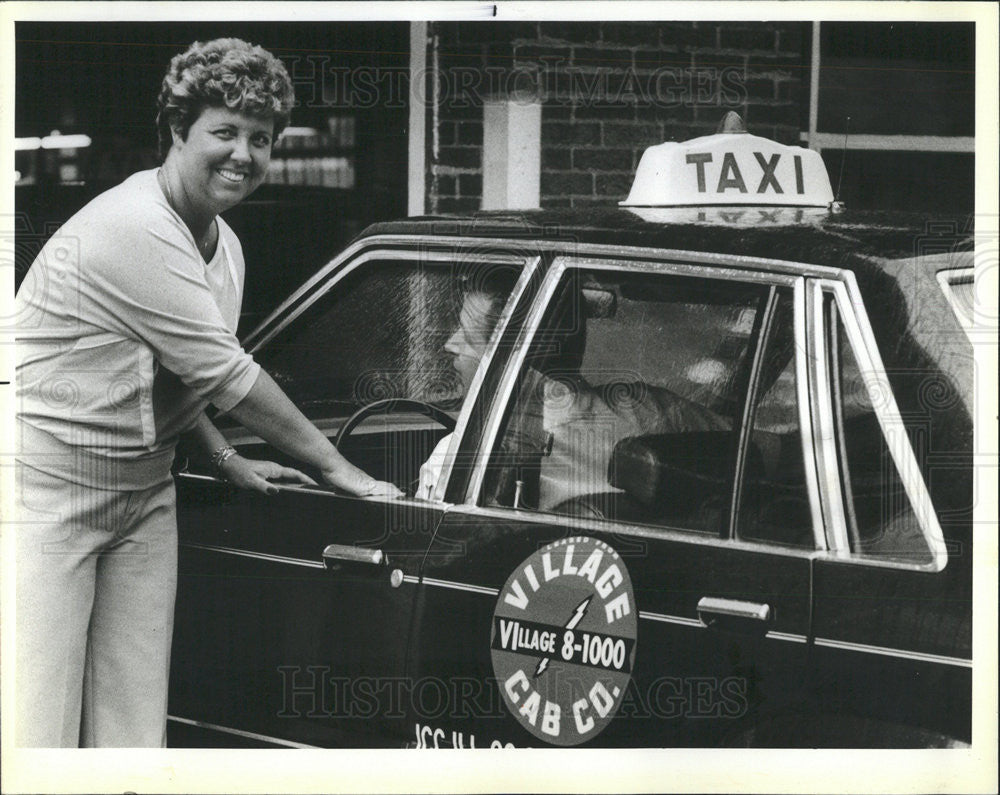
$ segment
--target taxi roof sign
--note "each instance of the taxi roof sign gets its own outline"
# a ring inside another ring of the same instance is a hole
[[[819,153],[802,147],[784,145],[772,140],[747,133],[737,115],[730,112],[722,122],[719,133],[682,142],[667,142],[647,148],[641,158],[630,193],[620,204],[626,206],[662,207],[718,205],[752,205],[828,207],[834,199],[827,171]]]

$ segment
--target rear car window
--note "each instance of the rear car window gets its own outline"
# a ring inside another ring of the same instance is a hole
[[[828,296],[826,303],[829,360],[828,365],[832,391],[835,426],[850,550],[857,556],[916,564],[932,563],[934,558],[915,511],[906,492],[902,476],[890,452],[885,434],[900,434],[908,446],[907,431],[902,421],[880,425],[874,401],[881,397],[871,393],[834,301]],[[916,470],[905,474],[910,477],[921,478]]]

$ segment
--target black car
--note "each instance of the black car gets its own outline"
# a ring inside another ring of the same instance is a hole
[[[971,743],[972,349],[967,302],[972,283],[972,228],[965,222],[839,209],[802,150],[735,133],[698,139],[666,154],[689,172],[688,195],[662,203],[639,178],[626,207],[419,218],[374,225],[298,290],[244,342],[249,351],[352,462],[406,490],[404,499],[354,498],[320,487],[286,486],[275,496],[235,491],[194,454],[179,464],[180,567],[170,704],[173,724],[221,733],[223,744],[249,741],[289,746],[687,746],[940,747]],[[216,418],[231,444],[250,457],[289,460],[225,417]],[[652,155],[640,170],[664,179]]]

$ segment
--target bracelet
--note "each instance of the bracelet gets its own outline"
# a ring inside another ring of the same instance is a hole
[[[229,445],[226,445],[214,451],[211,456],[211,463],[216,472],[221,478],[225,479],[221,469],[222,465],[233,456],[238,454],[237,449]]]

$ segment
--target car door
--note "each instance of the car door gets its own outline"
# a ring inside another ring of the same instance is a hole
[[[971,385],[950,384],[932,364],[886,373],[855,284],[848,281],[819,280],[809,285],[810,328],[815,328],[816,355],[812,357],[820,471],[830,486],[822,491],[823,510],[829,517],[830,550],[816,560],[814,583],[814,697],[820,721],[800,728],[805,743],[815,739],[821,725],[825,744],[885,747],[938,747],[971,742],[972,608],[971,508],[973,503],[970,434],[962,431],[959,391]],[[967,339],[961,332],[948,342],[954,356]],[[935,489],[933,505],[928,485]]]
[[[454,471],[446,494],[451,506],[435,531],[422,574],[408,676],[425,689],[408,716],[411,740],[418,747],[537,745],[665,746],[748,742],[754,728],[801,710],[810,626],[810,564],[817,547],[825,546],[818,507],[805,377],[803,280],[794,275],[700,264],[566,257],[554,261],[522,332],[504,343],[518,352],[505,371],[496,366],[487,374],[479,434],[467,433],[458,457],[473,464]]]
[[[527,258],[396,246],[366,248],[330,265],[287,303],[256,338],[253,355],[300,408],[330,439],[338,434],[341,453],[375,477],[394,482],[407,493],[401,499],[356,498],[322,487],[284,486],[275,496],[236,490],[213,476],[195,453],[177,479],[179,495],[179,577],[169,712],[174,721],[287,745],[401,745],[404,692],[400,689],[420,562],[443,512],[443,504],[414,498],[419,470],[472,394],[459,379],[444,346],[455,325],[464,281],[484,271],[499,273],[512,292]],[[245,456],[298,464],[223,416],[216,420],[229,442]],[[381,409],[346,433],[345,423],[357,410],[374,405]]]

